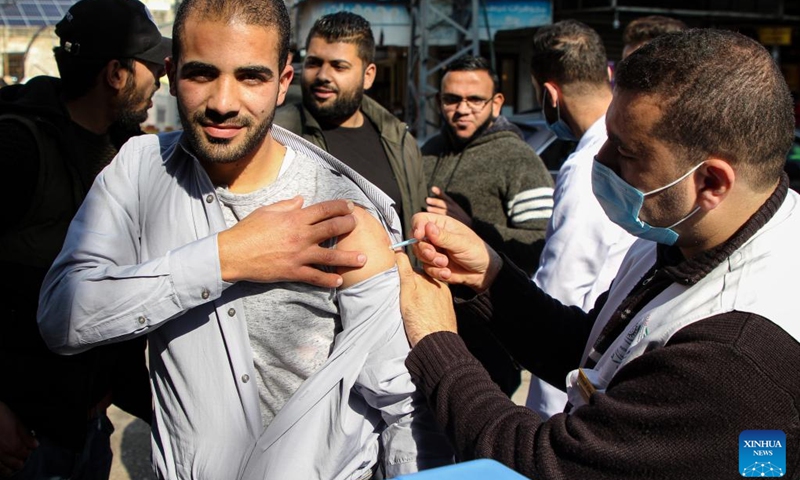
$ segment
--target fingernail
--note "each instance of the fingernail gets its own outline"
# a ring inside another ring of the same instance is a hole
[[[357,258],[361,265],[365,264],[367,260],[367,259],[366,255],[362,254],[359,254]]]

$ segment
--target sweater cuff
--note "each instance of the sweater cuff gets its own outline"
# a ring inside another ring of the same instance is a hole
[[[489,289],[479,294],[473,294],[469,298],[461,294],[462,290],[454,290],[454,307],[458,313],[469,313],[472,317],[487,323],[491,322],[495,312],[494,304],[501,305],[510,298],[514,299],[511,305],[518,304],[518,298],[525,298],[530,296],[531,280],[525,272],[514,264],[505,254],[500,253],[503,263],[500,271]]]
[[[426,396],[430,395],[444,376],[450,371],[465,364],[477,362],[467,348],[460,336],[456,333],[443,331],[433,333],[426,336],[411,350],[405,362],[415,384],[422,388]]]

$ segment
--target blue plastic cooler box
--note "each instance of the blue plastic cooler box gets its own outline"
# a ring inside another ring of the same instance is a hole
[[[429,469],[417,473],[395,477],[395,480],[529,480],[528,478],[518,473],[504,465],[494,460],[488,459],[479,459],[436,468]]]

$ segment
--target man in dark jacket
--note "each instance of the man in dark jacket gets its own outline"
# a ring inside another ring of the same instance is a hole
[[[545,165],[532,148],[523,141],[519,129],[499,114],[504,100],[498,89],[499,83],[488,61],[481,57],[466,55],[449,64],[442,79],[438,100],[443,119],[443,126],[440,134],[430,139],[422,148],[424,168],[432,196],[427,199],[427,212],[449,215],[469,226],[485,241],[497,250],[505,253],[530,274],[536,269],[543,246],[548,222],[553,209],[553,181]],[[465,311],[459,311],[459,331],[470,350],[484,365],[505,393],[511,396],[521,383],[520,370],[486,328]],[[460,288],[454,287],[454,295],[461,296]]]
[[[405,125],[379,104],[364,94],[372,85],[376,74],[374,37],[369,22],[358,15],[343,11],[323,16],[317,20],[308,34],[301,83],[303,99],[302,103],[287,105],[277,110],[274,122],[327,151],[355,170],[391,197],[402,222],[405,235],[411,237],[408,228],[411,216],[424,208],[425,186],[418,144]]]
[[[0,236],[0,263],[3,267],[2,283],[3,333],[0,337],[0,363],[4,372],[0,395],[0,477],[95,479],[108,478],[111,464],[109,437],[113,429],[105,413],[111,402],[149,423],[152,403],[144,354],[144,340],[97,348],[76,356],[59,356],[49,351],[41,338],[36,322],[39,288],[50,265],[60,251],[69,224],[98,172],[111,160],[127,137],[140,133],[139,124],[145,121],[171,48],[171,40],[162,37],[145,6],[137,0],[83,0],[75,4],[55,29],[61,43],[54,51],[61,78],[41,76],[0,90],[0,138],[4,144],[3,168],[9,178],[7,195],[14,200],[14,208],[3,209]]]
[[[498,90],[499,83],[488,61],[481,57],[466,55],[448,65],[442,78],[440,91],[437,97],[443,120],[442,132],[429,140],[422,149],[425,174],[433,195],[427,199],[427,211],[452,216],[469,226],[494,248],[507,254],[520,266],[532,274],[536,268],[543,245],[548,221],[552,213],[553,180],[544,163],[524,141],[518,128],[499,114],[505,98]]]

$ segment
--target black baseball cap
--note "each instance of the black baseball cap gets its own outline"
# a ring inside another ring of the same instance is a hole
[[[163,65],[165,58],[171,55],[172,40],[162,36],[151,14],[145,5],[138,0],[80,0],[71,7],[63,18],[56,26],[55,32],[61,40],[61,47],[71,54],[79,58],[106,60],[116,58],[133,58],[156,64]]]

